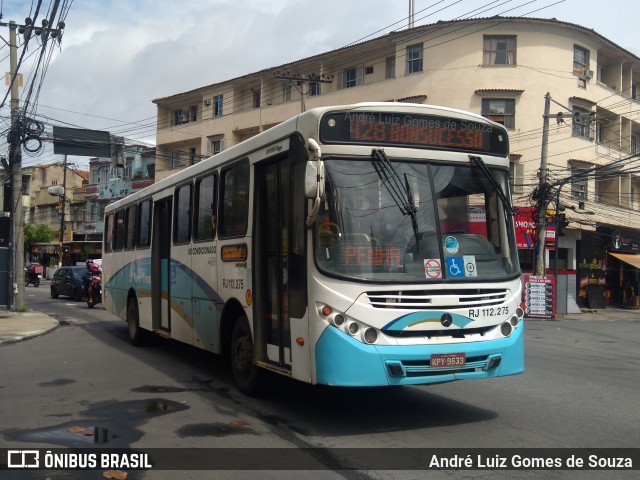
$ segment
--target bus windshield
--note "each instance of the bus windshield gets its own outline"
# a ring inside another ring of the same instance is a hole
[[[369,159],[325,158],[326,178],[326,197],[317,216],[314,231],[316,264],[321,271],[329,275],[375,282],[407,282],[484,281],[502,279],[520,272],[510,207],[500,199],[509,197],[508,170],[488,166],[488,172],[470,164],[449,163],[398,159],[374,158]],[[496,185],[502,190],[502,195],[496,194]]]

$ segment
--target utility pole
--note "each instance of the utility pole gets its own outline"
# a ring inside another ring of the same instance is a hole
[[[12,183],[12,193],[11,204],[13,251],[12,259],[14,276],[12,284],[13,292],[13,308],[20,308],[25,304],[24,277],[24,243],[23,220],[22,187],[22,156],[20,139],[21,119],[19,108],[19,101],[17,71],[17,26],[15,22],[9,21],[9,30],[11,97],[10,101],[11,109],[11,125],[9,147],[9,163],[11,167]]]
[[[66,185],[67,163],[67,156],[65,153],[63,164],[63,180],[61,202],[60,222],[59,245],[59,250],[58,267],[62,267],[62,262],[64,251],[63,247],[65,227],[65,220],[66,198]]]
[[[537,247],[535,253],[535,267],[534,271],[535,275],[540,276],[544,275],[545,271],[544,264],[545,259],[546,215],[547,203],[546,199],[547,169],[548,144],[549,128],[549,121],[551,97],[548,92],[545,96],[545,103],[543,119],[543,125],[541,155],[541,161],[539,181],[539,192],[542,197],[538,201],[538,215],[536,228],[537,232]]]
[[[292,74],[289,72],[284,73],[282,72],[274,72],[274,78],[282,80],[287,80],[291,82],[295,82],[301,97],[301,112],[305,112],[306,110],[305,98],[309,91],[305,92],[303,86],[306,85],[322,83],[332,83],[333,79],[332,75],[319,74],[312,73],[307,75],[296,73]]]
[[[6,23],[0,21],[0,26],[9,26],[9,35],[10,79],[11,83],[10,92],[11,126],[8,139],[9,147],[9,164],[12,178],[11,183],[11,201],[10,214],[12,219],[11,224],[11,245],[12,251],[9,270],[14,275],[9,274],[8,284],[12,286],[13,302],[7,302],[15,309],[22,308],[25,304],[24,265],[24,245],[22,189],[22,152],[23,116],[19,109],[17,45],[17,30],[28,39],[32,34],[41,35],[43,49],[49,36],[60,39],[65,22],[59,22],[57,30],[48,26],[56,16],[60,0],[55,0],[50,16],[50,20],[42,19],[42,27],[35,27],[31,18],[25,19],[25,25],[17,25],[13,20]]]

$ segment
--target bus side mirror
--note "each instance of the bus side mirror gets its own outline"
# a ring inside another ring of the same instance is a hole
[[[311,199],[324,198],[324,165],[322,161],[307,161],[305,175],[305,190],[306,198]]]
[[[324,163],[321,159],[321,153],[319,145],[312,137],[307,140],[309,150],[311,153],[311,160],[307,161],[305,173],[305,194],[307,199],[314,199],[314,204],[306,220],[306,227],[309,228],[314,224],[322,200],[325,196],[325,184]]]

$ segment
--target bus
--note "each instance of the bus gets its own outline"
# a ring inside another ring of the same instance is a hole
[[[508,133],[503,126],[473,113],[428,105],[385,102],[314,108],[107,206],[103,250],[104,307],[127,322],[130,341],[138,346],[152,333],[228,357],[238,390],[251,395],[259,390],[267,370],[312,384],[355,387],[429,384],[512,375],[524,372],[524,334],[521,273],[517,253],[510,188]]]

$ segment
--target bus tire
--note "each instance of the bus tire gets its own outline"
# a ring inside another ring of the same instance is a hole
[[[246,318],[240,318],[235,321],[232,332],[231,338],[230,353],[231,367],[234,378],[239,390],[243,393],[250,396],[254,396],[258,394],[260,389],[260,381],[259,369],[256,365],[254,359],[254,346],[249,327]]]
[[[139,321],[139,314],[136,296],[131,296],[128,301],[127,306],[127,318],[129,339],[132,345],[137,346],[143,345],[144,341],[144,331],[140,328]]]

